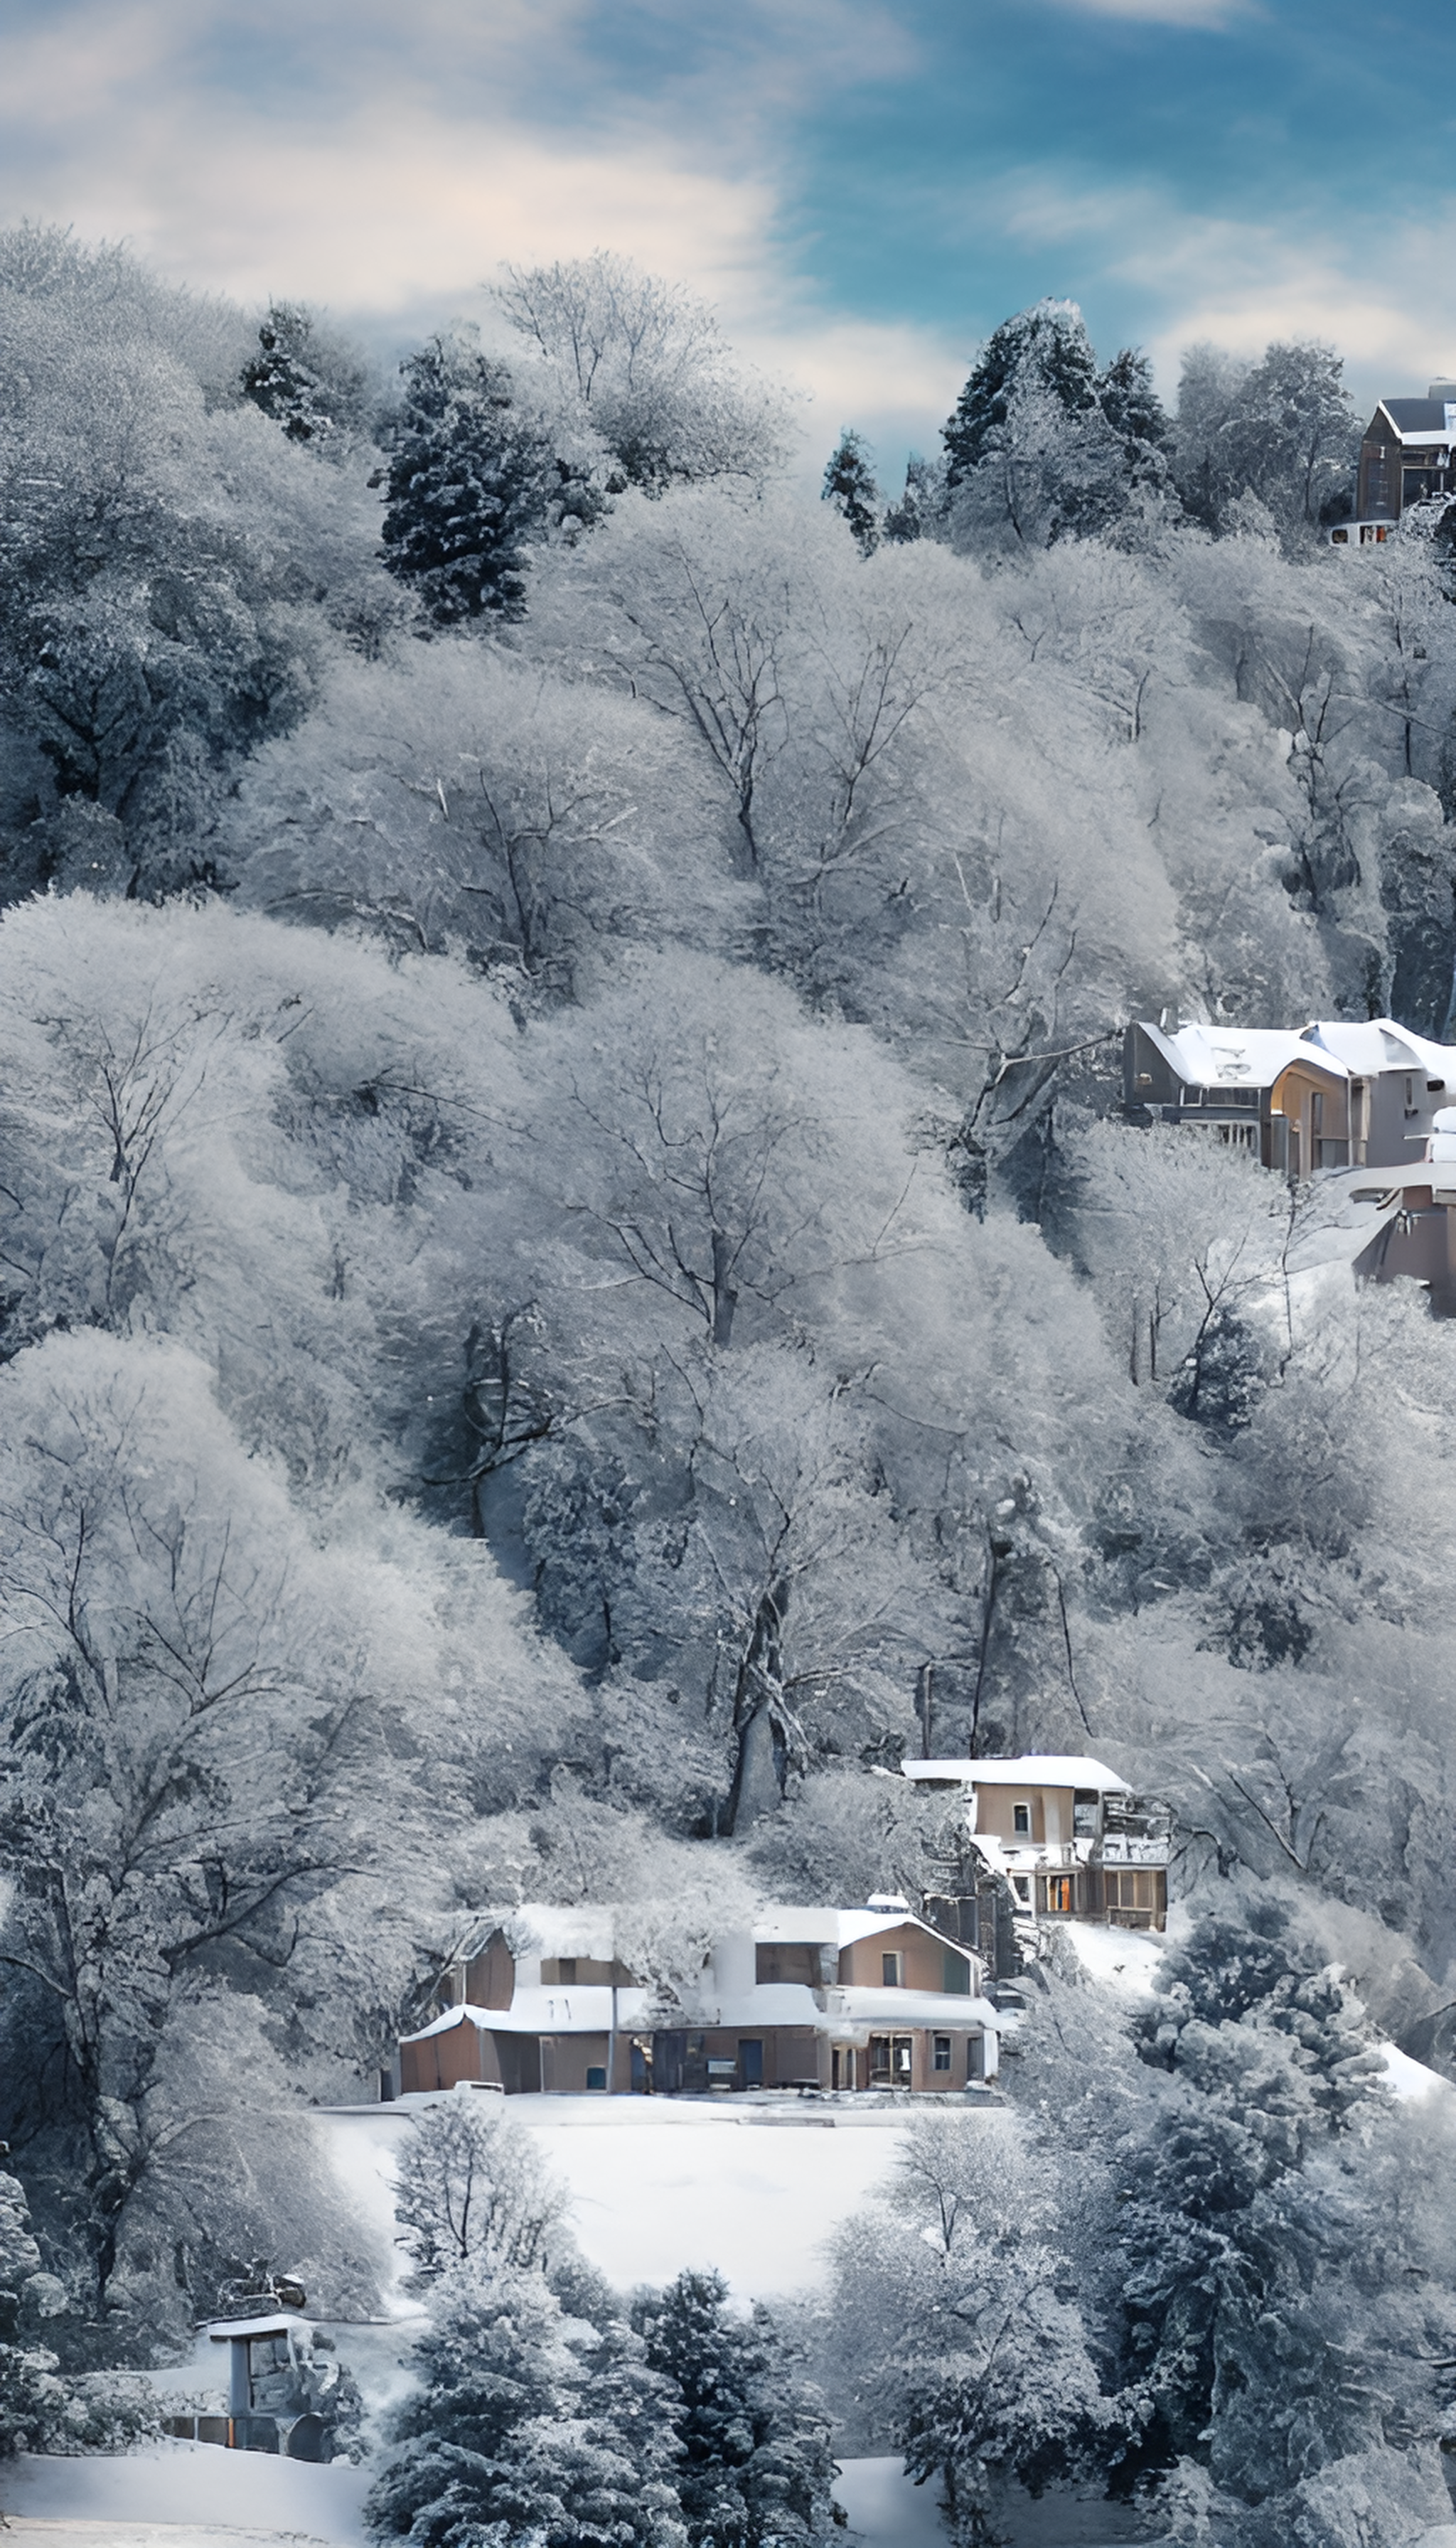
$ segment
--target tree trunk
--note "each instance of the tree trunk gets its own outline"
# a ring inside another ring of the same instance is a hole
[[[783,1620],[791,1589],[787,1577],[770,1586],[759,1603],[750,1640],[738,1673],[732,1718],[737,1747],[733,1778],[721,1828],[729,1834],[776,1807],[782,1798],[791,1762],[802,1746],[802,1739],[783,1694],[781,1643]]]

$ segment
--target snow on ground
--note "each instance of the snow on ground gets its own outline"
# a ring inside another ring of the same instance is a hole
[[[522,2095],[509,2100],[508,2120],[524,2128],[572,2193],[572,2223],[586,2256],[618,2288],[670,2281],[682,2268],[717,2266],[741,2299],[770,2298],[823,2284],[827,2271],[824,2243],[837,2226],[864,2205],[898,2155],[904,2120],[895,2109],[718,2104],[687,2100]],[[392,2236],[389,2190],[391,2156],[410,2123],[407,2105],[335,2112],[325,2120],[342,2171]],[[990,2110],[966,2113],[966,2130],[975,2130]]]
[[[370,2471],[341,2464],[314,2467],[261,2454],[227,2451],[213,2445],[167,2441],[122,2457],[47,2458],[23,2455],[4,2472],[5,2548],[28,2548],[27,2526],[49,2548],[73,2548],[64,2532],[78,2522],[97,2527],[77,2533],[77,2548],[141,2548],[149,2530],[160,2530],[169,2548],[253,2548],[254,2540],[324,2544],[324,2548],[365,2548],[361,2506],[370,2482]],[[63,2525],[59,2533],[35,2526],[46,2522]]]
[[[1385,2042],[1376,2046],[1386,2064],[1389,2083],[1398,2099],[1405,2101],[1422,2101],[1438,2091],[1449,2091],[1451,2083],[1441,2075],[1408,2055],[1393,2043]],[[1451,2536],[1456,2544],[1456,2530]]]
[[[1125,1930],[1072,1920],[1064,1924],[1064,1930],[1086,1969],[1130,2000],[1148,1999],[1157,1991],[1165,1941],[1155,1933]]]
[[[258,2454],[226,2452],[213,2446],[169,2443],[125,2458],[42,2459],[23,2457],[6,2471],[6,2548],[366,2548],[361,2509],[369,2479],[368,2469],[312,2468]],[[915,2487],[898,2457],[843,2460],[834,2491],[849,2516],[849,2541],[866,2548],[947,2548],[933,2486]],[[1110,2506],[1073,2507],[1051,2501],[1020,2509],[1016,2536],[1029,2548],[1113,2548],[1118,2524]],[[1432,2533],[1430,2547],[1456,2548],[1456,2532]]]

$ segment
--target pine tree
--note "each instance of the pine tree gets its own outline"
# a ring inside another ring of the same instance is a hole
[[[766,2548],[829,2536],[834,2517],[830,2490],[834,2471],[824,2416],[792,2376],[785,2346],[768,2314],[760,2308],[748,2325],[728,2317],[726,2286],[720,2274],[684,2271],[665,2293],[640,2300],[635,2315],[646,2341],[647,2363],[672,2382],[680,2401],[675,2426],[682,2452],[677,2485],[692,2548]]]
[[[286,302],[271,305],[258,330],[258,351],[242,370],[241,385],[245,397],[279,424],[289,439],[305,443],[332,430],[334,419],[323,384],[312,360],[314,323],[309,311]]]
[[[935,506],[935,494],[930,466],[921,455],[912,452],[907,459],[904,488],[899,503],[887,507],[882,524],[882,536],[891,544],[908,544],[926,535]]]
[[[961,393],[955,411],[942,432],[947,454],[947,485],[953,491],[996,449],[1008,426],[1016,397],[1045,392],[1067,415],[1091,414],[1099,404],[1095,358],[1076,305],[1047,299],[1002,322],[991,334]]]
[[[543,435],[513,408],[508,370],[460,337],[437,336],[401,366],[406,390],[388,474],[388,508],[382,528],[384,562],[391,573],[414,588],[429,619],[443,627],[490,612],[518,619],[524,608],[524,550],[546,522],[552,498],[565,480]]]
[[[392,2437],[399,2446],[377,2479],[366,2505],[367,2524],[379,2539],[408,2537],[429,2548],[457,2548],[488,2522],[505,2522],[504,2538],[527,2536],[521,2490],[537,2423],[557,2416],[567,2359],[559,2306],[540,2275],[500,2273],[485,2285],[464,2271],[439,2284],[431,2323],[414,2350],[420,2386],[396,2413]]]
[[[1140,2025],[1138,2048],[1146,2063],[1172,2073],[1172,2085],[1123,2158],[1123,2377],[1136,2408],[1123,2469],[1127,2479],[1184,2456],[1212,2462],[1217,2479],[1259,2494],[1280,2480],[1257,2456],[1279,2452],[1279,2420],[1302,2414],[1310,2436],[1310,2466],[1336,2455],[1340,2422],[1352,2429],[1342,2371],[1309,2303],[1318,2272],[1319,2213],[1328,2205],[1304,2174],[1381,2112],[1383,2064],[1371,2048],[1360,2006],[1277,1903],[1261,1903],[1246,1916],[1207,1919],[1167,1963],[1165,1988]],[[1321,2449],[1314,2436],[1333,2418]]]
[[[434,2320],[415,2351],[421,2386],[397,2414],[392,2436],[398,2446],[377,2480],[366,2508],[367,2525],[381,2541],[405,2537],[427,2548],[687,2548],[672,2473],[677,2451],[667,2383],[649,2368],[641,2339],[619,2320],[600,2327],[567,2317],[541,2274],[464,2268],[436,2285]]]
[[[878,511],[880,493],[863,437],[852,428],[845,427],[839,445],[826,467],[822,491],[823,500],[833,503],[845,520],[863,555],[868,557],[879,542]]]

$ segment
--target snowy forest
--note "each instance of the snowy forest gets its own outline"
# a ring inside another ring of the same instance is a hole
[[[1456,557],[1438,513],[1368,553],[1330,550],[1361,427],[1328,347],[1192,348],[1169,410],[1137,351],[1095,347],[1069,302],[1010,317],[978,353],[939,449],[881,488],[873,451],[736,360],[702,302],[609,254],[500,278],[482,313],[386,369],[301,305],[249,312],[165,285],[123,250],[29,227],[0,238],[0,896],[1,2135],[0,2448],[81,2446],[142,2412],[128,2374],[184,2333],[250,2257],[287,2254],[364,2313],[383,2270],[318,2153],[313,2110],[372,2097],[400,2032],[426,2011],[467,1912],[500,1901],[637,1902],[702,1937],[723,1906],[925,1892],[946,1835],[883,1772],[908,1754],[1095,1753],[1174,1807],[1177,1921],[1152,2011],[1121,2017],[1053,1956],[1006,2076],[1016,2131],[973,2145],[931,2115],[880,2205],[839,2251],[833,2305],[755,2332],[705,2283],[630,2300],[507,2221],[476,2280],[416,2247],[435,2348],[373,2502],[381,2539],[533,2541],[530,2482],[469,2475],[511,2458],[479,2365],[512,2345],[524,2469],[568,2425],[580,2456],[551,2539],[761,2544],[826,2535],[830,2422],[946,2486],[953,2538],[988,2537],[987,2479],[1080,2471],[1189,2541],[1391,2548],[1451,2517],[1441,2444],[1456,2433],[1456,2242],[1447,2099],[1398,2105],[1370,2047],[1382,2039],[1456,2079],[1456,1818],[1447,1603],[1456,1513],[1456,1338],[1412,1285],[1297,1296],[1283,1269],[1317,1199],[1231,1152],[1120,1118],[1122,1030],[1160,1011],[1259,1027],[1387,1014],[1441,1039],[1456,956]],[[674,2363],[712,2338],[762,2404],[728,2512],[701,2409],[667,2441]]]

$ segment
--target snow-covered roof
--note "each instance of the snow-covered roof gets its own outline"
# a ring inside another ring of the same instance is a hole
[[[249,2319],[215,2322],[209,2329],[212,2342],[222,2342],[242,2338],[286,2334],[295,2329],[306,2335],[312,2335],[312,2323],[295,2313],[277,2310],[270,2314]]]
[[[612,2025],[612,1993],[609,1985],[558,1985],[517,1988],[508,2009],[488,2009],[467,2003],[455,2005],[415,2034],[400,2039],[406,2043],[421,2043],[468,2022],[480,2030],[502,2034],[602,2034]],[[640,2024],[649,2005],[649,1995],[644,1989],[623,1987],[616,1994],[616,2020],[621,2029]]]
[[[611,1905],[592,1904],[561,1906],[535,1901],[510,1906],[485,1909],[472,1917],[469,1932],[473,1952],[479,1952],[497,1929],[504,1935],[513,1954],[520,1956],[536,1955],[547,1957],[576,1956],[610,1962],[614,1956],[615,1907]]]
[[[934,1783],[1010,1786],[1046,1786],[1088,1790],[1131,1792],[1129,1782],[1105,1765],[1089,1757],[1034,1754],[1017,1758],[906,1760],[901,1764],[904,1776]]]
[[[1171,1032],[1144,1024],[1143,1030],[1186,1085],[1212,1087],[1271,1087],[1282,1071],[1295,1061],[1320,1063],[1337,1080],[1347,1076],[1346,1066],[1331,1049],[1310,1051],[1309,1031],[1248,1029],[1192,1023]]]
[[[763,1914],[751,1933],[756,1944],[816,1944],[844,1948],[872,1936],[908,1926],[919,1928],[943,1944],[950,1943],[912,1912],[907,1902],[900,1908],[866,1907],[840,1909],[820,1906],[775,1908]]]
[[[1350,1073],[1369,1078],[1391,1070],[1414,1071],[1456,1084],[1456,1049],[1434,1044],[1389,1018],[1366,1022],[1324,1021],[1313,1023],[1304,1032],[1304,1041],[1342,1062]]]

